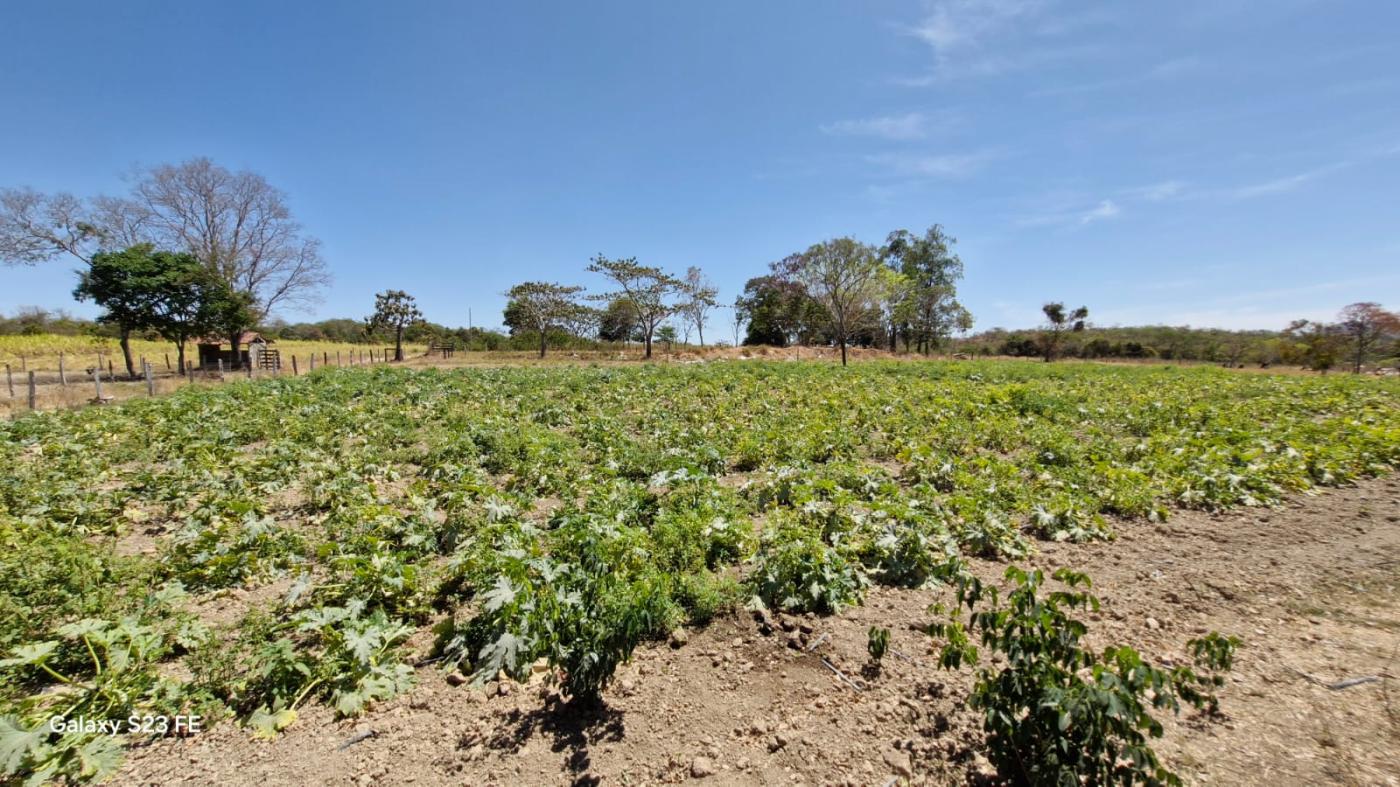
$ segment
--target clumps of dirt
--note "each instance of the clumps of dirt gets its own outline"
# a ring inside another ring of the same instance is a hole
[[[669,641],[648,644],[622,669],[597,707],[565,703],[540,673],[527,684],[493,681],[482,687],[463,683],[432,665],[419,667],[417,689],[354,720],[337,720],[329,707],[307,707],[295,725],[271,742],[256,742],[233,722],[185,739],[164,739],[131,752],[119,780],[140,783],[306,784],[310,783],[653,784],[706,781],[718,784],[936,784],[989,781],[979,717],[965,706],[973,675],[938,669],[925,628],[931,603],[952,598],[946,590],[871,589],[864,605],[830,617],[735,613]],[[1193,783],[1394,783],[1400,738],[1400,479],[1387,478],[1300,498],[1283,507],[1218,515],[1180,511],[1163,524],[1119,523],[1117,540],[1082,545],[1045,543],[1028,563],[1048,569],[1068,565],[1091,576],[1104,608],[1088,620],[1093,645],[1130,644],[1157,661],[1183,661],[1185,640],[1213,629],[1245,639],[1222,697],[1223,719],[1166,718],[1167,734],[1156,746],[1167,764]],[[890,629],[890,650],[877,672],[867,664],[867,632],[872,625]],[[973,569],[989,581],[1001,576],[1005,564],[977,561]],[[1346,678],[1377,676],[1378,680],[1329,689]]]

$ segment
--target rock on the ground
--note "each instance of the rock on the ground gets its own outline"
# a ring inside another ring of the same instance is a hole
[[[908,754],[898,751],[888,750],[883,753],[883,758],[886,764],[898,775],[905,778],[912,778],[913,772],[911,759]]]
[[[691,776],[695,778],[704,778],[714,774],[715,770],[713,761],[707,757],[702,756],[694,758],[692,762],[690,770]]]

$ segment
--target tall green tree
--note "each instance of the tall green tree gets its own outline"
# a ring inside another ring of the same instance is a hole
[[[526,282],[513,286],[506,294],[508,301],[505,313],[505,324],[513,330],[539,333],[539,357],[545,358],[549,335],[553,332],[568,331],[591,311],[576,300],[577,296],[584,288],[544,282]]]
[[[423,320],[423,316],[412,296],[401,290],[389,290],[375,295],[375,312],[366,321],[367,331],[372,332],[383,329],[392,330],[395,338],[395,361],[403,361],[403,337],[405,329]]]
[[[1041,332],[1040,342],[1044,361],[1048,363],[1053,360],[1066,333],[1084,331],[1087,325],[1088,310],[1084,305],[1068,312],[1062,302],[1051,302],[1043,305],[1042,310],[1046,318],[1046,323]]]
[[[1323,373],[1335,366],[1341,355],[1345,339],[1341,329],[1337,325],[1323,322],[1302,319],[1293,321],[1283,332],[1292,342],[1286,349],[1284,360],[1302,365],[1309,369]]]
[[[945,233],[941,225],[934,224],[921,237],[902,229],[891,233],[880,253],[887,264],[902,275],[891,323],[891,350],[895,333],[902,333],[907,347],[911,342],[917,350],[926,354],[933,351],[953,333],[970,330],[973,322],[971,313],[957,300],[956,285],[964,275],[964,264],[952,248],[956,241]]]
[[[92,300],[104,310],[98,321],[117,327],[127,375],[136,376],[130,344],[131,335],[135,332],[153,327],[156,321],[155,304],[161,285],[161,276],[154,249],[150,244],[139,244],[123,250],[98,252],[93,255],[86,270],[80,271],[80,281],[73,294],[78,301]]]
[[[847,347],[852,334],[876,315],[885,280],[883,273],[885,269],[877,249],[848,237],[842,237],[816,244],[803,253],[790,257],[778,266],[784,276],[802,287],[806,294],[823,307],[827,313],[834,338],[840,348],[843,367],[848,364]]]
[[[682,291],[682,283],[659,268],[639,264],[635,258],[609,259],[600,254],[593,258],[586,270],[604,275],[618,286],[618,291],[591,297],[595,300],[607,302],[622,300],[630,304],[640,326],[645,349],[644,356],[649,360],[652,356],[652,344],[657,327],[678,309],[676,298]]]
[[[746,323],[747,327],[742,343],[748,345],[765,345],[781,347],[815,337],[825,326],[826,318],[822,307],[814,302],[798,284],[776,273],[749,279],[734,305],[737,322]],[[787,260],[775,264],[775,270],[788,265]]]
[[[178,368],[184,369],[187,341],[211,334],[227,335],[223,325],[228,316],[228,301],[234,297],[226,282],[212,272],[192,254],[180,252],[156,251],[151,255],[157,269],[153,282],[154,294],[150,327],[177,347]],[[235,330],[240,334],[255,321],[250,314]]]
[[[612,299],[598,313],[597,332],[598,339],[605,342],[628,342],[641,340],[641,332],[637,315],[630,301],[623,299]]]

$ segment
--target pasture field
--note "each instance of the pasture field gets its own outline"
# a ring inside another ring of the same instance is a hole
[[[1400,464],[1400,381],[1235,374],[1223,370],[988,362],[869,362],[844,368],[818,363],[719,362],[678,366],[457,369],[358,368],[182,390],[165,397],[0,422],[0,765],[12,777],[95,779],[115,772],[124,748],[150,732],[53,731],[49,720],[198,716],[266,739],[283,735],[313,708],[350,718],[414,689],[427,670],[453,670],[478,683],[549,677],[567,697],[593,698],[640,644],[729,615],[746,605],[782,614],[828,615],[856,607],[883,586],[917,588],[939,582],[963,558],[1019,560],[1049,543],[1108,540],[1128,522],[1168,522],[1182,510],[1267,509],[1298,493],[1388,473]],[[209,614],[211,599],[238,599],[233,613]]]
[[[21,335],[0,336],[0,364],[10,364],[15,374],[20,374],[21,364],[28,370],[57,372],[60,352],[69,356],[68,367],[75,376],[83,369],[95,365],[98,355],[114,363],[119,374],[124,374],[121,350],[116,338],[43,334],[31,336]],[[289,367],[292,354],[300,357],[303,363],[310,354],[329,354],[333,359],[337,352],[342,352],[348,357],[350,353],[367,352],[372,345],[377,351],[384,348],[379,344],[357,344],[293,340],[279,340],[271,346],[279,350]],[[160,372],[166,371],[164,364],[166,355],[175,363],[176,351],[172,342],[132,339],[131,344],[135,364],[143,356]],[[416,355],[424,352],[427,346],[405,344],[405,355]],[[186,346],[186,358],[197,358],[196,345],[192,342]]]

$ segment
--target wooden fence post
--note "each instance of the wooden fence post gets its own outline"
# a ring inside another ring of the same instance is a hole
[[[30,411],[37,409],[37,391],[34,371],[28,371],[28,403]]]
[[[329,356],[328,351],[323,351],[323,366],[329,366]]]
[[[224,376],[224,365],[223,360],[221,357],[218,361],[218,368],[219,380],[222,381]]]
[[[20,358],[21,372],[23,375],[27,370],[27,362],[25,354],[20,354]]]
[[[171,370],[171,366],[170,357],[168,352],[164,353],[165,367],[169,373]]]
[[[316,360],[315,353],[313,352],[309,354],[309,370],[314,371],[316,367]]]
[[[59,369],[60,383],[62,387],[67,387],[66,368],[66,358],[64,352],[60,352],[59,359]]]
[[[96,401],[100,403],[103,399],[101,374],[102,370],[99,366],[98,368],[94,369],[94,377],[96,397]]]
[[[342,366],[342,355],[340,350],[337,350],[337,366]]]
[[[155,386],[152,365],[143,361],[143,372],[149,397],[155,397]]]
[[[292,369],[294,377],[299,375],[297,360],[295,354],[292,357]]]
[[[110,379],[115,379],[114,369],[114,365],[112,360],[108,358],[108,370]]]
[[[10,399],[14,399],[15,395],[11,365],[7,363],[5,365],[7,385]]]

